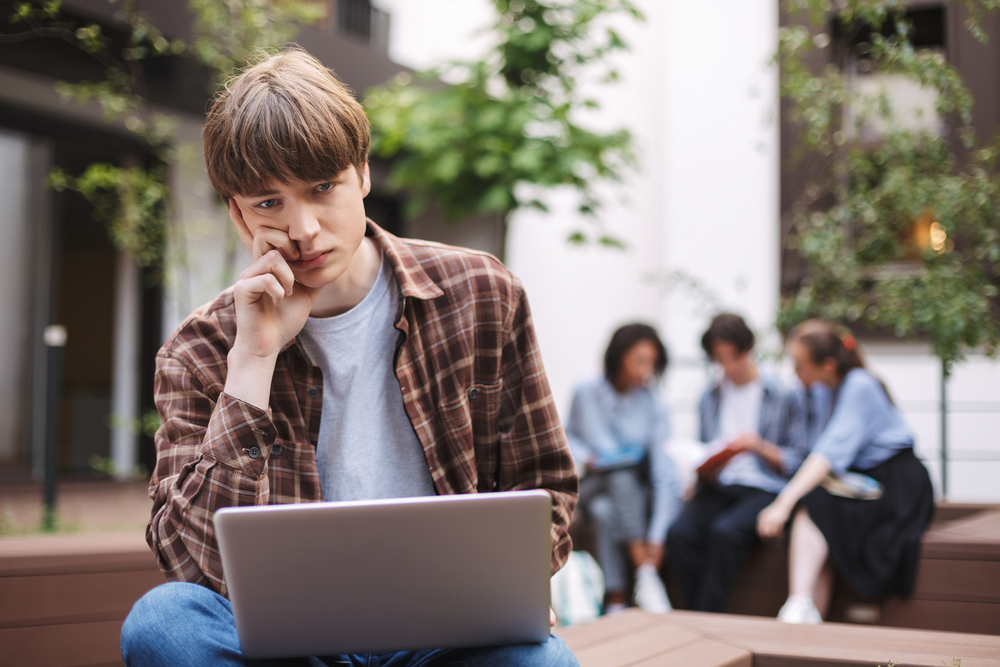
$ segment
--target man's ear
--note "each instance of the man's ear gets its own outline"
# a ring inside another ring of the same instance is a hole
[[[244,220],[242,211],[239,207],[234,197],[230,197],[228,201],[229,211],[231,221],[234,226],[243,245],[252,253],[254,238]]]
[[[361,173],[361,187],[362,197],[366,197],[369,193],[371,189],[371,185],[369,164],[366,160]]]

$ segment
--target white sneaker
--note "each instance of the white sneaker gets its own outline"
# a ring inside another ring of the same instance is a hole
[[[821,624],[823,620],[812,598],[804,595],[793,595],[788,598],[780,610],[777,619],[782,622],[793,624]]]
[[[636,580],[634,594],[636,605],[645,610],[658,613],[665,613],[672,610],[664,585],[656,570],[650,562],[645,562],[636,570]]]

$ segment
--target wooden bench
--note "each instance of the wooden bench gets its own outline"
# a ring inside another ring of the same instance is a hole
[[[772,619],[721,614],[676,611],[668,614],[657,614],[631,609],[621,614],[602,618],[595,622],[557,629],[556,633],[565,640],[583,667],[648,667],[669,666],[700,667],[873,667],[897,660],[900,667],[932,667],[951,666],[957,657],[963,667],[1000,667],[1000,637],[976,634],[936,632],[858,626],[853,624],[828,623],[818,626],[799,626],[782,624]]]
[[[877,602],[862,599],[841,584],[836,586],[828,618],[832,621],[948,631],[1000,634],[1000,505],[939,503],[935,511],[935,519],[925,535],[913,595],[905,599],[896,597]],[[727,613],[774,618],[787,596],[787,549],[784,541],[778,540],[758,546],[741,569],[726,608]],[[571,530],[575,548],[588,549],[593,543],[592,527],[575,522]],[[666,581],[671,600],[680,601],[679,587],[666,568],[661,573]]]
[[[121,666],[119,641],[122,624],[133,604],[147,591],[165,580],[141,534],[122,534],[5,538],[0,541],[0,662],[4,667]]]
[[[119,639],[122,622],[136,600],[164,579],[140,533],[0,539],[0,663],[5,667],[120,666]],[[925,537],[916,590],[911,600],[891,599],[878,605],[852,598],[849,591],[837,590],[830,618],[918,628],[1000,634],[1000,507],[944,506],[938,510],[939,519]],[[684,613],[659,616],[635,612],[602,620],[573,641],[594,642],[579,645],[584,657],[627,650],[624,656],[674,652],[679,665],[761,665],[766,645],[734,643],[730,634],[712,634],[729,627],[717,620],[737,617]],[[772,543],[757,551],[743,569],[730,602],[730,611],[773,617],[787,595],[787,555],[782,544]],[[764,619],[743,619],[783,635],[808,637]],[[559,633],[571,639],[583,631],[569,627]],[[884,629],[853,626],[853,630],[880,632]],[[598,646],[603,636],[616,648]],[[777,665],[806,664],[793,661],[765,663]],[[879,654],[881,662],[901,655]],[[593,665],[629,664],[597,661]],[[879,641],[897,635],[877,635]],[[821,630],[820,638],[827,637],[830,630]],[[885,647],[905,646],[903,641]],[[974,655],[956,653],[950,658]]]
[[[995,505],[939,505],[935,520],[924,537],[914,590],[909,598],[893,597],[883,601],[864,600],[842,585],[836,585],[828,619],[832,621],[948,631],[1000,634],[1000,508]],[[727,608],[730,613],[774,617],[787,596],[787,549],[782,541],[761,545],[741,570]]]

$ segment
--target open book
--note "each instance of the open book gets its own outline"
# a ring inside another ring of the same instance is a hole
[[[708,477],[713,475],[723,468],[730,460],[745,450],[735,446],[731,442],[727,443],[717,442],[714,446],[710,445],[708,454],[706,458],[696,469],[697,474],[701,477]]]

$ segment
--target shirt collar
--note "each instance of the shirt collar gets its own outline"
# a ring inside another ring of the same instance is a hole
[[[403,296],[426,300],[434,299],[445,294],[424,270],[419,261],[404,241],[384,230],[369,219],[367,223],[366,235],[374,238],[388,259],[396,275]]]
[[[420,265],[419,261],[410,250],[404,241],[382,229],[370,219],[366,219],[366,235],[374,239],[388,259],[395,273],[403,296],[427,300],[436,298],[444,294]],[[315,365],[296,336],[281,349],[282,353],[294,345],[310,364]]]

